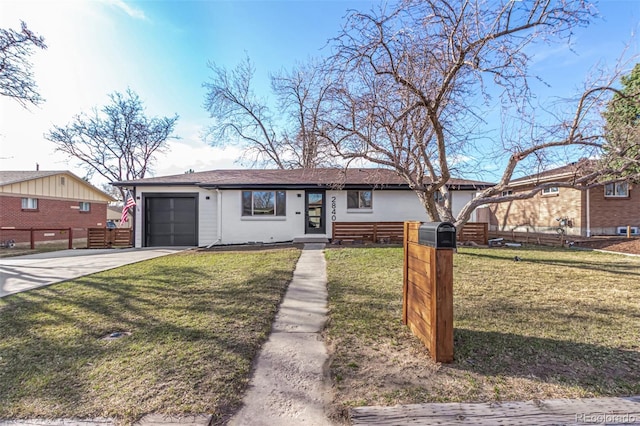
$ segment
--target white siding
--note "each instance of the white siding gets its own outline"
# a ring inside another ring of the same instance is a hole
[[[463,207],[475,197],[476,191],[451,191],[452,195],[452,211],[455,218],[459,214]],[[472,213],[469,221],[472,222],[476,220],[476,214],[475,209]]]
[[[330,236],[332,231],[331,222],[384,222],[388,221],[392,222],[411,221],[430,221],[424,208],[415,193],[409,190],[374,190],[372,200],[372,209],[347,209],[347,190],[327,191],[328,223],[329,225],[327,231]],[[333,204],[335,201],[335,214],[333,214]]]
[[[222,244],[233,244],[250,242],[262,242],[266,243],[290,241],[299,236],[304,236],[305,204],[305,190],[286,190],[286,217],[242,217],[241,190],[222,190]]]
[[[217,192],[192,186],[164,186],[162,187],[140,187],[136,188],[136,209],[135,247],[142,247],[143,243],[143,234],[142,219],[144,215],[142,203],[143,193],[198,193],[198,241],[200,246],[205,246],[217,242],[218,238],[217,231],[218,223]]]
[[[222,190],[222,243],[227,244],[245,243],[250,241],[266,243],[288,241],[305,236],[305,190],[287,190],[286,217],[250,218],[241,216],[241,190]],[[373,194],[372,209],[347,209],[347,190],[327,190],[326,195],[326,237],[331,238],[332,222],[370,222],[393,221],[430,221],[415,192],[407,190],[374,190]],[[452,203],[455,216],[467,202],[472,199],[474,191],[452,191]],[[316,233],[311,236],[321,236]]]
[[[220,244],[237,244],[251,242],[260,242],[267,243],[288,241],[305,236],[305,190],[286,190],[286,217],[242,217],[241,190],[221,190],[221,206],[218,210],[218,193],[214,190],[208,190],[190,186],[166,187],[137,187],[136,225],[135,246],[141,248],[143,241],[142,219],[143,215],[141,203],[143,193],[156,193],[187,192],[198,193],[199,245],[204,246],[215,243]],[[409,220],[428,221],[426,213],[414,192],[409,190],[374,190],[371,210],[347,209],[347,190],[327,190],[326,195],[326,237],[331,238],[332,222],[354,222],[405,221]],[[452,191],[452,202],[454,216],[458,213],[465,203],[472,199],[474,191]],[[218,236],[218,211],[220,211],[221,232]]]

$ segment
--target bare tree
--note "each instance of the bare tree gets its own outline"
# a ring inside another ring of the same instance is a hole
[[[89,176],[97,173],[111,182],[144,178],[151,170],[156,155],[166,150],[168,140],[177,138],[172,136],[178,116],[157,118],[146,117],[142,102],[136,93],[129,89],[125,94],[115,92],[109,95],[111,102],[100,110],[94,108],[90,114],[83,113],[76,116],[68,126],[56,126],[44,136],[56,145],[56,151],[62,152],[78,162],[87,172]],[[122,199],[124,200],[124,189],[119,188]]]
[[[207,89],[205,107],[215,122],[210,126],[207,138],[213,145],[223,145],[234,144],[242,146],[245,158],[253,164],[270,165],[283,169],[292,168],[312,168],[332,164],[335,157],[330,155],[327,149],[328,145],[319,138],[316,129],[319,122],[320,107],[325,98],[328,88],[328,81],[322,78],[318,68],[311,66],[297,68],[290,72],[283,72],[271,77],[273,90],[278,100],[277,117],[271,110],[266,99],[261,99],[254,93],[252,86],[255,70],[248,56],[231,71],[213,64],[209,64],[213,74],[210,80],[202,85]]]
[[[33,54],[34,48],[47,49],[43,37],[37,35],[28,29],[26,23],[21,22],[21,28],[19,32],[12,29],[0,29],[0,95],[13,98],[25,108],[27,104],[37,105],[43,101],[39,93],[31,71],[32,66],[28,58]]]
[[[510,200],[516,197],[502,196],[517,168],[535,163],[543,164],[556,155],[590,156],[601,151],[604,142],[601,120],[594,120],[610,98],[612,86],[620,71],[588,87],[573,105],[572,114],[557,112],[555,124],[543,126],[535,121],[537,111],[532,103],[531,75],[529,69],[531,45],[563,41],[576,26],[587,25],[597,12],[587,0],[537,0],[523,1],[501,0],[405,0],[389,11],[382,9],[376,13],[351,12],[341,34],[336,40],[332,66],[335,83],[330,111],[322,128],[322,136],[330,140],[338,152],[346,158],[359,158],[396,170],[415,191],[432,220],[453,220],[458,225],[465,223],[475,208],[483,204]],[[463,159],[473,159],[475,130],[483,121],[482,108],[498,96],[504,109],[503,153],[506,165],[498,184],[481,192],[454,218],[447,195],[450,178]],[[594,184],[603,173],[600,169],[596,175],[586,176],[573,186],[584,188]],[[537,186],[529,194],[518,194],[516,198],[531,197],[545,186]]]
[[[328,98],[331,87],[330,77],[325,73],[321,63],[312,61],[307,64],[299,65],[290,71],[284,71],[272,77],[272,88],[280,103],[280,111],[284,118],[290,125],[285,127],[283,134],[283,141],[286,148],[287,157],[293,160],[290,165],[296,168],[313,168],[336,165],[335,154],[330,144],[321,136],[320,127],[322,122],[321,118],[325,113],[323,107]]]

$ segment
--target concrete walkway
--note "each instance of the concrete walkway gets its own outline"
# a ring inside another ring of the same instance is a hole
[[[86,249],[66,250],[5,258],[0,258],[0,298],[12,294],[17,293],[98,272],[141,261],[178,252],[184,250],[173,248],[150,248],[138,249],[132,248],[130,249]]]
[[[254,375],[250,383],[248,392],[243,400],[244,406],[231,420],[229,425],[239,426],[278,425],[301,425],[318,426],[331,425],[325,411],[328,401],[328,381],[325,373],[325,364],[328,358],[326,347],[320,334],[326,321],[327,308],[326,267],[323,250],[325,244],[305,244],[290,284],[273,326],[272,333],[262,349],[257,361]]]

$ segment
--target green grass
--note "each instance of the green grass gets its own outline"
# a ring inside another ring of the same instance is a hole
[[[129,424],[148,413],[179,415],[209,413],[219,423],[238,406],[249,378],[252,361],[270,331],[271,325],[292,274],[299,251],[289,249],[265,252],[223,253],[190,253],[168,256],[124,267],[41,289],[10,296],[0,300],[0,418],[82,418],[111,417]],[[109,341],[101,338],[115,331],[131,332],[129,336]]]
[[[334,353],[331,368],[338,411],[350,406],[425,402],[523,400],[550,398],[640,394],[640,258],[584,251],[553,249],[498,249],[462,248],[454,257],[454,364],[432,363],[425,347],[401,322],[402,302],[402,249],[394,248],[327,250],[330,309],[330,322],[325,334]],[[514,263],[513,256],[520,256],[524,261]]]

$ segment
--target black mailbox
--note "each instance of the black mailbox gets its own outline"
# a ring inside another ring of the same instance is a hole
[[[430,246],[436,248],[456,248],[456,228],[451,222],[424,222],[419,229],[419,244]]]

